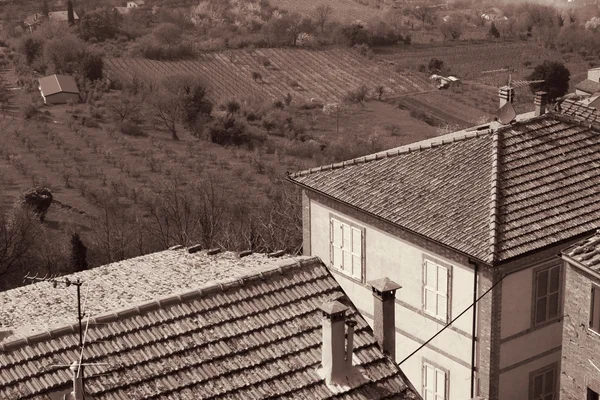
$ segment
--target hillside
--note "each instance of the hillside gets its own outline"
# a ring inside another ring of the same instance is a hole
[[[423,74],[408,70],[397,72],[388,64],[371,61],[351,50],[338,48],[316,51],[301,49],[283,48],[273,49],[241,50],[200,54],[196,60],[165,62],[142,59],[110,58],[105,60],[107,77],[127,82],[135,77],[150,81],[156,81],[165,76],[176,74],[192,74],[203,78],[209,88],[209,95],[213,101],[218,102],[236,97],[245,97],[258,94],[266,98],[280,99],[289,93],[295,98],[306,102],[313,98],[321,102],[336,101],[349,90],[364,84],[371,89],[378,85],[383,85],[385,89],[384,99],[407,94],[427,91],[433,89]],[[253,80],[253,73],[258,73],[261,77]]]

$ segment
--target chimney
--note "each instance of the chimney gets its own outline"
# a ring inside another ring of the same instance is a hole
[[[346,356],[346,367],[347,371],[350,371],[353,365],[352,359],[353,357],[353,352],[354,348],[353,344],[354,340],[354,330],[357,323],[354,319],[350,319],[346,321],[346,325],[348,326],[347,333]]]
[[[345,343],[345,313],[349,308],[338,301],[333,301],[325,303],[320,308],[323,313],[322,316],[322,351],[321,372],[320,374],[327,384],[336,383],[341,383],[346,377],[347,366]]]
[[[83,374],[83,366],[78,364],[77,362],[73,362],[70,368],[73,374],[73,391],[71,394],[71,399],[76,400],[84,400]]]
[[[499,108],[502,108],[507,102],[513,103],[514,97],[514,88],[513,88],[509,86],[504,86],[500,88],[499,89],[499,100],[500,98]]]
[[[535,93],[534,103],[535,107],[535,117],[540,116],[546,113],[547,99],[547,92],[539,91]]]
[[[380,279],[369,282],[371,286],[374,299],[374,334],[383,353],[387,355],[393,360],[395,360],[395,291],[402,287],[385,276],[385,278]]]

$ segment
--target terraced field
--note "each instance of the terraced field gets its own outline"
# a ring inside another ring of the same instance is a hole
[[[147,80],[156,81],[166,76],[180,73],[198,75],[205,80],[209,89],[209,97],[216,102],[238,97],[257,95],[267,98],[280,99],[290,93],[294,98],[308,101],[312,98],[319,101],[336,101],[348,91],[364,84],[373,90],[378,84],[385,87],[384,99],[431,90],[431,85],[423,74],[407,70],[399,73],[390,65],[369,60],[350,50],[342,49],[332,49],[317,51],[301,49],[260,49],[232,51],[225,53],[210,53],[199,55],[198,60],[167,62],[142,59],[110,58],[105,60],[105,70],[108,78],[125,81],[138,77]],[[253,73],[261,74],[259,79],[253,79]]]

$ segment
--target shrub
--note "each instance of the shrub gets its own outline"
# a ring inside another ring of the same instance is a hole
[[[132,121],[126,120],[119,123],[118,126],[119,131],[125,135],[138,137],[147,136],[147,134],[140,128],[139,124],[136,123]]]
[[[344,101],[348,103],[357,105],[364,106],[364,102],[367,100],[368,90],[367,86],[364,84],[356,88],[347,92],[344,97]]]
[[[440,73],[444,65],[444,61],[434,58],[430,59],[430,60],[428,64],[428,69],[430,73]]]
[[[227,145],[240,146],[245,145],[250,148],[254,147],[255,142],[260,140],[261,138],[253,132],[249,126],[244,122],[232,117],[227,117],[225,118],[219,117],[207,124],[204,130],[205,135],[211,142],[222,145]]]
[[[25,119],[29,119],[33,118],[37,115],[39,110],[38,109],[37,105],[33,104],[28,104],[23,107],[22,114]]]

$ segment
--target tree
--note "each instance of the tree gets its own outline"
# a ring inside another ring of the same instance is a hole
[[[41,14],[46,17],[50,16],[49,15],[49,10],[48,1],[46,0],[42,0],[42,10]]]
[[[9,273],[15,266],[24,265],[28,262],[26,258],[29,254],[34,244],[37,229],[39,224],[38,219],[31,211],[25,208],[15,208],[11,211],[0,209],[0,276]]]
[[[326,24],[332,16],[333,10],[330,6],[323,4],[316,6],[313,11],[312,15],[317,26],[319,26],[321,33],[323,33]]]
[[[44,55],[47,62],[53,69],[54,73],[63,74],[72,74],[79,71],[81,59],[81,55],[84,50],[84,45],[82,41],[73,35],[69,35],[64,37],[48,40],[44,48]]]
[[[88,269],[87,254],[87,248],[82,241],[80,237],[76,232],[71,237],[71,266],[73,270],[79,272]]]
[[[89,51],[83,51],[80,56],[79,67],[79,72],[84,78],[88,80],[93,81],[103,78],[103,66],[104,68],[103,58],[99,54]]]
[[[431,58],[428,64],[428,69],[430,73],[439,73],[443,70],[444,63],[443,61],[435,58]]]
[[[35,37],[28,36],[21,40],[19,48],[20,48],[21,53],[25,56],[26,62],[29,65],[42,54],[43,47],[44,45],[43,41]]]
[[[102,9],[96,10],[87,13],[82,17],[79,25],[81,37],[85,40],[93,38],[101,42],[108,39],[115,37],[119,30],[119,24],[120,20],[113,15],[108,9]]]
[[[497,28],[494,22],[492,22],[490,26],[490,28],[488,32],[488,36],[491,38],[496,38],[496,39],[500,37],[500,33]]]
[[[181,37],[183,32],[182,28],[172,23],[161,23],[152,30],[152,34],[163,44],[170,46],[179,44],[181,41]]]
[[[164,88],[162,88],[152,94],[150,105],[155,114],[158,119],[170,132],[173,140],[179,140],[179,137],[177,133],[177,124],[185,113],[180,100],[176,94]]]
[[[367,86],[363,84],[356,88],[352,90],[348,91],[344,97],[344,101],[347,103],[365,107],[364,106],[364,102],[367,100],[368,90]]]
[[[68,24],[69,26],[73,26],[75,22],[74,16],[73,5],[72,0],[68,0],[67,3],[67,14]]]
[[[548,98],[551,102],[567,93],[569,87],[570,73],[568,69],[561,62],[545,61],[543,63],[536,66],[531,74],[527,78],[527,80],[544,80],[544,82],[530,84],[531,92],[544,91],[548,93]]]
[[[451,21],[444,22],[440,24],[440,31],[444,37],[444,39],[458,40],[462,34],[463,30],[462,22],[458,21],[449,20]]]
[[[408,14],[412,16],[421,22],[424,27],[426,23],[432,24],[435,18],[436,12],[436,8],[427,4],[422,4],[417,6],[407,9]]]
[[[44,222],[47,211],[52,204],[53,198],[51,191],[47,188],[43,187],[37,187],[27,191],[22,195],[21,202],[24,206],[28,208],[39,218],[40,222]]]
[[[212,110],[213,105],[208,98],[208,93],[206,84],[198,77],[191,75],[175,75],[168,78],[165,84],[177,95],[180,100],[183,113],[183,124],[189,129],[196,125],[199,120],[203,118],[208,118]]]

